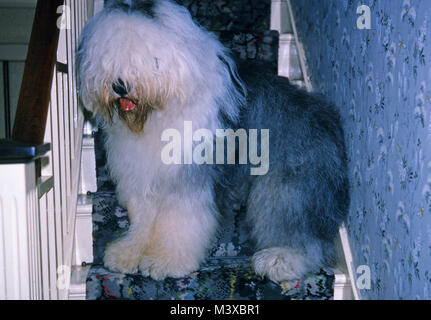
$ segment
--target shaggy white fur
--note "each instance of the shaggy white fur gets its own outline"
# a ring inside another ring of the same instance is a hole
[[[105,255],[105,264],[109,269],[124,272],[134,272],[138,270],[159,280],[167,276],[179,277],[195,270],[204,259],[210,242],[216,231],[218,214],[214,204],[213,185],[205,177],[195,178],[192,186],[182,166],[164,165],[161,159],[162,146],[167,143],[161,141],[162,132],[169,127],[183,132],[184,120],[191,121],[198,128],[205,128],[214,132],[219,126],[218,115],[221,107],[228,117],[236,120],[239,105],[244,104],[243,95],[237,92],[230,75],[236,75],[235,66],[221,44],[209,33],[194,24],[187,10],[169,1],[157,1],[154,9],[158,18],[154,19],[141,13],[107,8],[94,17],[84,29],[77,57],[80,96],[83,104],[87,109],[105,118],[107,137],[106,143],[107,159],[112,177],[117,185],[117,194],[119,202],[128,209],[131,225],[128,234],[108,246]],[[132,132],[116,111],[116,104],[119,97],[112,89],[112,85],[121,79],[130,86],[127,98],[140,103],[160,104],[160,108],[149,113],[142,132]]]

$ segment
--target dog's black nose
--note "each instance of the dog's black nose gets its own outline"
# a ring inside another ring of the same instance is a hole
[[[118,79],[115,83],[112,84],[112,88],[115,93],[122,97],[127,96],[129,91],[127,86],[122,79]]]

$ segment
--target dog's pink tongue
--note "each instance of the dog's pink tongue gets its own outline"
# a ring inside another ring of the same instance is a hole
[[[136,104],[130,100],[129,99],[121,98],[120,100],[120,104],[123,111],[131,111],[135,109],[136,108]]]

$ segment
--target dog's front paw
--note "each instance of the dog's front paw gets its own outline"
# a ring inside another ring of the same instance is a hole
[[[104,259],[104,263],[105,267],[112,271],[116,272],[125,273],[135,273],[138,271],[138,267],[141,257],[141,252],[140,248],[137,248],[128,241],[124,240],[119,240],[110,244],[109,244],[105,251]]]
[[[302,278],[308,270],[307,269],[307,264],[303,255],[289,248],[283,247],[271,247],[273,248],[264,249],[254,254],[252,258],[252,265],[256,274],[262,276],[266,276],[272,281],[277,282],[298,280]]]
[[[186,276],[195,271],[199,268],[199,263],[193,261],[193,259],[188,260],[174,255],[153,254],[143,255],[139,264],[139,269],[144,276],[148,276],[156,280],[162,280],[168,277],[177,278],[181,278]]]

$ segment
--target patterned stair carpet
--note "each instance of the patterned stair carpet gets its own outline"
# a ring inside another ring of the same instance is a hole
[[[254,274],[250,265],[250,258],[254,251],[250,241],[244,219],[244,211],[239,211],[233,216],[225,216],[222,221],[221,231],[205,265],[198,271],[182,279],[167,279],[163,281],[156,281],[138,274],[123,274],[113,273],[103,267],[103,255],[106,245],[128,229],[129,223],[126,210],[118,205],[114,192],[115,188],[108,175],[103,142],[103,131],[99,129],[95,135],[97,168],[98,190],[93,196],[94,260],[87,279],[87,299],[141,299],[145,300],[196,299],[216,300],[237,299],[247,300],[264,299],[332,299],[334,277],[331,270],[323,270],[318,274],[314,274],[293,282],[273,283]],[[277,69],[278,45],[278,32],[269,31],[270,1],[253,0],[178,0],[187,7],[197,22],[214,32],[227,47],[241,59],[263,60],[271,63],[274,73]]]

